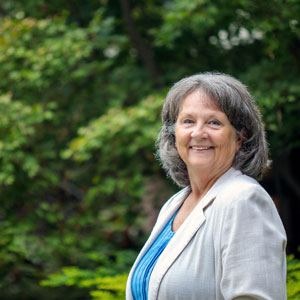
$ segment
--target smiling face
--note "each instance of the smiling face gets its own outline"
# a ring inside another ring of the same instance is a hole
[[[175,129],[176,147],[181,158],[186,164],[189,174],[192,171],[203,171],[212,176],[220,176],[231,167],[235,154],[240,149],[240,142],[237,137],[236,131],[229,121],[225,113],[218,107],[213,99],[212,99],[201,90],[197,90],[186,97],[182,102],[180,107]]]

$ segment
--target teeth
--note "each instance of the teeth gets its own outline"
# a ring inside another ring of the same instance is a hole
[[[212,147],[200,147],[192,146],[191,148],[195,150],[206,150]]]

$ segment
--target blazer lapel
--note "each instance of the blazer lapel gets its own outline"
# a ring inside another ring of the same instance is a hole
[[[149,286],[151,286],[151,289],[149,289],[148,299],[153,300],[157,299],[158,292],[160,284],[165,274],[176,259],[188,244],[198,230],[205,221],[204,209],[216,198],[212,193],[208,193],[199,203],[184,222],[176,233],[160,256],[153,270],[150,280]]]
[[[190,192],[190,188],[186,187],[171,197],[165,205],[168,207],[164,207],[164,211],[161,216],[159,215],[156,223],[148,239],[136,259],[129,274],[127,282],[126,295],[126,299],[133,299],[130,286],[133,273],[136,267],[140,260],[148,250],[153,243],[159,235],[169,220],[181,205],[187,196]]]

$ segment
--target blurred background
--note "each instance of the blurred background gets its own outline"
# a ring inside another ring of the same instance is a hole
[[[300,212],[300,157],[300,0],[143,0],[81,0],[5,0],[0,3],[0,245],[0,298],[24,300],[83,299],[124,299],[124,287],[130,266],[152,227],[159,208],[177,188],[164,174],[154,156],[156,139],[160,126],[160,111],[168,88],[182,77],[205,71],[219,71],[233,75],[246,84],[256,99],[262,113],[269,142],[272,167],[262,183],[274,200],[285,226],[288,237],[288,253],[298,257]],[[300,263],[289,255],[288,299],[300,299]]]

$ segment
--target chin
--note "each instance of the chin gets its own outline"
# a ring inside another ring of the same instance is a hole
[[[213,172],[213,167],[212,165],[208,163],[199,162],[195,162],[191,164],[189,164],[189,167],[192,169],[197,169],[212,170]]]

